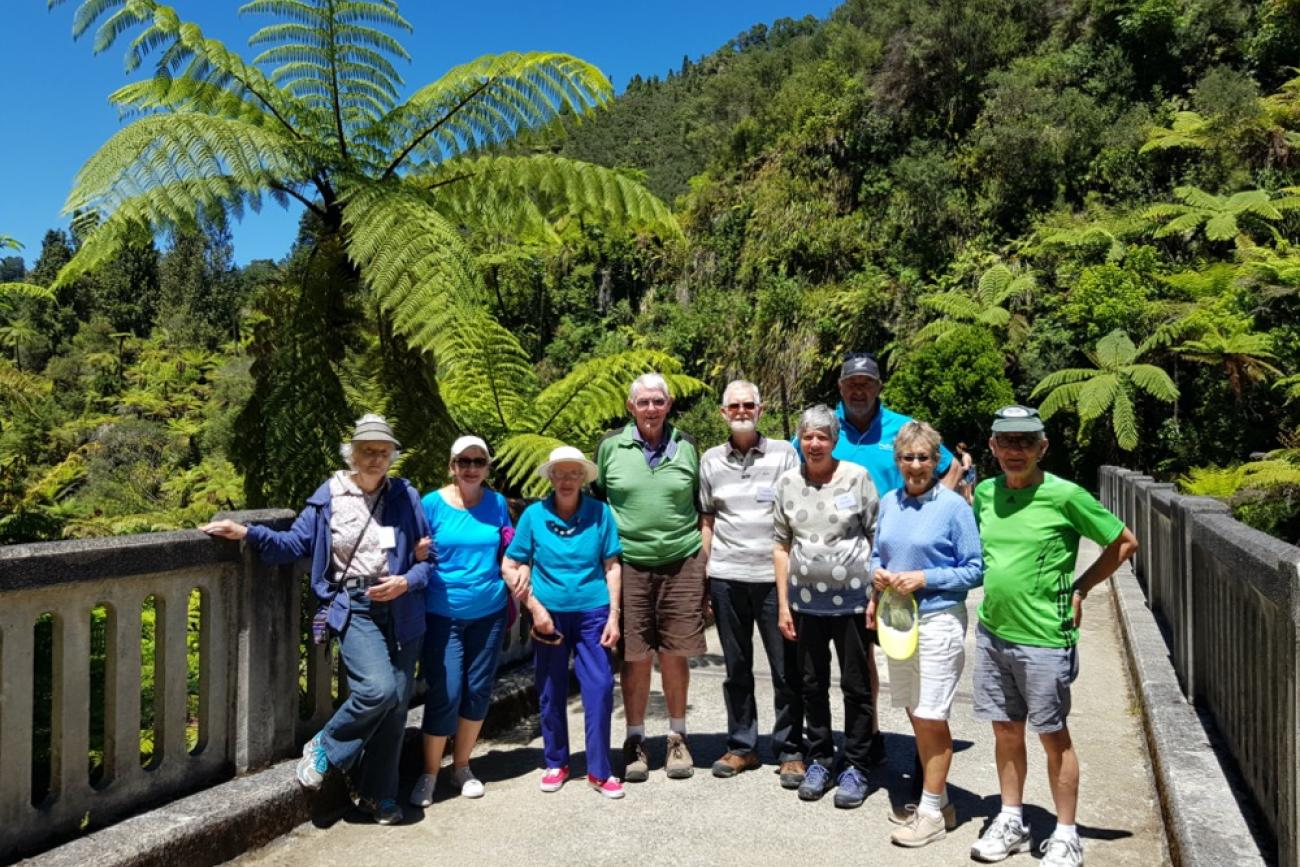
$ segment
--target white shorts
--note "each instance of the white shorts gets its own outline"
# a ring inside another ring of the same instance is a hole
[[[964,665],[965,657],[964,642],[967,625],[967,616],[964,603],[922,615],[919,621],[918,649],[908,660],[900,661],[888,658],[890,688],[893,706],[910,710],[916,718],[948,721]]]

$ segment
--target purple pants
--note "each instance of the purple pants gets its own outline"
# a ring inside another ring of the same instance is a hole
[[[546,766],[552,769],[569,765],[569,739],[567,713],[570,656],[574,657],[574,668],[579,684],[584,713],[587,773],[602,781],[611,775],[610,746],[614,680],[609,651],[600,645],[600,638],[609,615],[609,607],[576,612],[551,612],[555,629],[565,637],[561,645],[547,645],[534,640],[536,684],[539,696],[540,716]]]

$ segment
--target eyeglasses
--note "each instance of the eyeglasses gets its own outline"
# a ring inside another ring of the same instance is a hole
[[[358,448],[353,452],[360,458],[365,460],[390,459],[393,454],[393,450],[388,448]]]
[[[752,411],[756,409],[757,403],[753,401],[746,401],[742,402],[734,402],[726,404],[725,409],[732,412],[741,410]]]
[[[930,463],[933,457],[927,453],[906,453],[898,455],[898,461],[905,464],[912,463]]]
[[[572,470],[570,471],[560,471],[551,473],[551,477],[553,481],[585,481],[587,473],[583,470]]]
[[[639,409],[644,409],[652,407],[659,408],[665,407],[668,403],[667,398],[661,397],[656,398],[642,398],[638,399],[634,402],[634,406]]]
[[[489,463],[489,459],[481,457],[467,458],[462,457],[455,459],[454,463],[459,469],[480,468],[485,468]]]
[[[1012,450],[1027,451],[1035,449],[1040,442],[1040,438],[1033,436],[1017,436],[997,435],[994,439],[996,444],[999,448]]]

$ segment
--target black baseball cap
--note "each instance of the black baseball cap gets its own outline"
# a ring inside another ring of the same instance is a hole
[[[841,370],[840,381],[856,376],[868,376],[879,381],[881,378],[878,364],[874,356],[869,353],[851,353],[846,355]]]

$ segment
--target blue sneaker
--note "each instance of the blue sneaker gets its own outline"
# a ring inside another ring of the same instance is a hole
[[[837,783],[838,788],[834,798],[834,805],[839,808],[856,808],[862,805],[866,798],[868,791],[868,782],[866,776],[858,769],[850,767],[843,771],[839,776]]]
[[[812,762],[807,767],[803,781],[798,788],[798,797],[805,801],[816,801],[823,797],[833,785],[831,773],[828,768],[817,762]]]
[[[320,744],[320,736],[318,734],[304,745],[302,759],[298,762],[296,770],[297,781],[306,789],[314,791],[320,788],[329,769],[329,763],[325,753]]]
[[[394,825],[400,823],[404,817],[402,810],[395,799],[383,799],[376,801],[372,799],[363,798],[358,801],[358,809],[365,814],[373,817],[377,824],[384,825]]]

